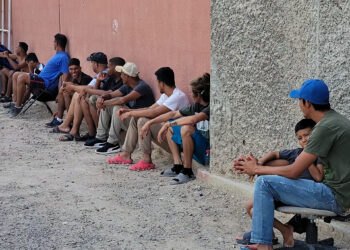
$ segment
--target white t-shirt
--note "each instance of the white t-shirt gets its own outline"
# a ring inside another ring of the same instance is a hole
[[[96,83],[98,75],[97,73],[96,76],[92,79],[88,85],[89,86],[90,86],[94,87]],[[109,71],[106,69],[101,72],[106,73]]]
[[[157,103],[159,106],[165,106],[169,109],[173,111],[175,111],[181,109],[190,105],[190,102],[186,94],[179,89],[177,88],[175,88],[171,96],[168,97],[166,94],[162,94],[158,100]]]

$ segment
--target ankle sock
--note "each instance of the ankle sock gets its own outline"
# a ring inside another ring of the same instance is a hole
[[[60,122],[64,121],[63,120],[63,119],[56,117],[56,120]]]
[[[179,174],[184,167],[183,164],[174,164],[173,168],[171,170],[178,174]]]
[[[181,172],[182,173],[189,176],[193,176],[194,174],[192,170],[192,168],[183,168]]]

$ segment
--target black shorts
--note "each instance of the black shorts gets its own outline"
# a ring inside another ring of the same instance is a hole
[[[54,90],[48,90],[45,85],[45,81],[40,77],[39,76],[34,74],[30,74],[30,91],[33,95],[38,96],[37,100],[40,101],[44,102],[53,101],[56,99],[57,93],[58,93],[57,88]]]

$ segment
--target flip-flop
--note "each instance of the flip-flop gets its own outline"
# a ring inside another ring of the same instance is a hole
[[[137,164],[130,166],[129,169],[133,171],[141,171],[150,170],[155,168],[155,164],[151,163],[143,162],[145,161],[140,160]]]
[[[58,133],[67,134],[70,132],[61,131],[58,126],[54,127],[50,132],[51,133]]]
[[[254,243],[250,242],[251,236],[251,231],[249,232],[247,232],[243,234],[242,239],[237,239],[236,237],[236,241],[238,244],[247,245],[252,245],[257,243]],[[276,237],[274,237],[272,241],[273,246],[278,244],[278,238]]]
[[[72,134],[68,133],[66,134],[65,134],[58,139],[61,141],[72,141],[76,140],[74,141],[79,141],[80,139],[80,137],[73,136]]]
[[[113,158],[110,158],[106,161],[110,164],[132,164],[133,162],[133,160],[129,160],[125,159],[120,155],[117,155],[117,156]]]

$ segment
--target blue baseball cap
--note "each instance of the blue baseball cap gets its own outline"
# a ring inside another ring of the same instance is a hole
[[[314,104],[328,104],[329,102],[329,91],[328,87],[322,80],[316,79],[310,79],[306,81],[305,81],[299,90],[292,90],[290,93],[290,97],[293,98],[301,98],[306,100]]]

